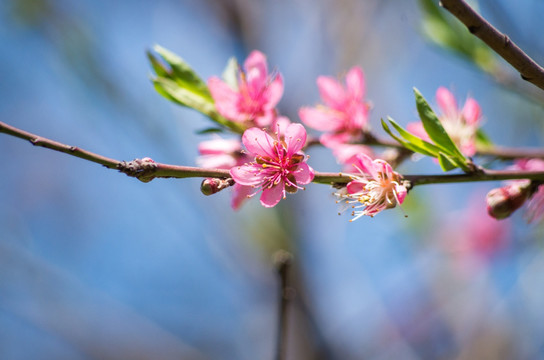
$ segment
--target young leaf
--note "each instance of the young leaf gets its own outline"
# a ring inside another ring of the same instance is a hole
[[[484,133],[482,129],[478,129],[476,133],[476,141],[477,147],[483,147],[481,148],[492,147],[493,145],[493,143],[489,137]]]
[[[153,80],[153,82],[156,89],[159,93],[168,99],[181,105],[192,108],[204,114],[217,123],[226,127],[237,133],[242,133],[245,129],[241,124],[230,121],[221,116],[216,110],[214,103],[199,94],[182,87],[174,81],[166,78],[157,78]]]
[[[227,63],[227,64],[222,74],[222,77],[225,82],[226,83],[234,90],[238,90],[238,77],[239,65],[235,57],[231,57]]]
[[[435,157],[437,156],[436,154],[429,151],[425,148],[424,147],[420,147],[416,144],[403,140],[393,133],[389,127],[383,119],[381,119],[382,126],[387,133],[398,142],[407,149],[417,153],[420,153],[427,156]]]
[[[414,90],[417,109],[424,128],[430,138],[436,145],[442,149],[445,154],[457,157],[460,159],[466,160],[455,144],[445,130],[437,116],[420,92],[415,87]]]
[[[200,135],[214,133],[223,133],[224,131],[224,129],[222,128],[205,128],[207,129],[203,129],[196,132],[196,134]]]
[[[388,120],[404,139],[411,143],[427,150],[432,154],[434,154],[430,156],[436,157],[441,150],[440,148],[428,142],[409,132],[403,128],[391,118],[388,116]]]
[[[146,51],[146,54],[151,64],[153,69],[158,77],[169,77],[171,76],[170,71],[162,62],[149,51]]]
[[[154,45],[154,49],[164,60],[171,68],[171,72],[166,76],[156,73],[160,77],[166,77],[174,81],[184,88],[199,95],[200,96],[208,100],[213,102],[213,100],[206,84],[184,60],[172,52],[158,45]]]
[[[437,158],[440,165],[443,171],[449,171],[458,167],[452,160],[451,158],[444,154],[440,152]]]

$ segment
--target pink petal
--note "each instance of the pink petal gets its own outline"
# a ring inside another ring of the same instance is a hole
[[[247,72],[248,71],[254,68],[258,69],[261,73],[266,75],[268,73],[266,56],[261,52],[256,50],[254,50],[249,54],[244,63],[244,68]]]
[[[249,186],[244,186],[239,184],[235,184],[232,188],[233,188],[233,194],[231,202],[231,206],[234,210],[238,210],[241,206],[255,190],[253,187]]]
[[[198,150],[200,154],[204,155],[213,154],[230,154],[241,150],[241,144],[239,140],[235,139],[223,139],[219,138],[217,139],[209,140],[200,142],[198,146]]]
[[[254,96],[258,96],[258,94],[262,94],[262,90],[267,86],[268,76],[268,72],[266,59],[265,55],[258,51],[252,51],[244,63],[244,67],[246,74],[246,79],[250,93]]]
[[[476,148],[475,141],[472,139],[465,139],[462,143],[460,147],[461,147],[461,152],[466,156],[473,156],[476,152]]]
[[[218,78],[217,77],[213,77],[208,80],[208,86],[211,94],[215,102],[216,108],[220,114],[228,119],[235,121],[242,121],[245,119],[245,115],[241,113],[237,105],[238,103],[239,94],[233,90],[230,86]]]
[[[346,187],[346,191],[347,190],[349,194],[353,194],[358,193],[364,190],[366,183],[359,181],[355,180],[350,182],[349,182]]]
[[[356,156],[356,161],[354,165],[358,167],[364,174],[366,174],[370,175],[373,179],[377,179],[378,178],[378,174],[376,170],[376,164],[368,155],[361,153]]]
[[[267,109],[272,109],[276,107],[280,100],[283,94],[284,89],[283,78],[279,73],[267,87],[266,90],[266,94],[267,100],[264,106]]]
[[[335,111],[330,110],[325,108],[318,108],[302,107],[299,111],[299,116],[304,124],[312,128],[320,131],[331,132],[338,130],[343,124],[343,119],[342,115]]]
[[[422,123],[420,122],[411,122],[406,125],[406,127],[407,131],[419,137],[424,140],[429,141],[430,141],[430,139],[424,128]]]
[[[363,131],[367,127],[368,123],[368,105],[360,103],[358,104],[353,104],[350,110],[350,122],[348,127],[352,130]]]
[[[275,140],[262,130],[258,128],[250,128],[245,131],[242,137],[242,141],[247,150],[251,153],[255,155],[267,156],[272,158],[276,158],[276,153],[273,145]]]
[[[241,185],[251,186],[255,186],[259,185],[263,182],[263,178],[261,174],[260,169],[252,165],[249,164],[245,164],[240,166],[236,166],[230,169],[230,174],[235,181],[237,183]]]
[[[466,123],[470,125],[477,125],[480,119],[481,115],[481,109],[479,105],[474,99],[470,98],[468,98],[463,108],[462,113]]]
[[[300,163],[295,171],[292,172],[295,177],[296,180],[298,185],[304,185],[309,183],[313,180],[314,176],[314,170],[309,166],[305,163]]]
[[[339,133],[326,133],[321,135],[320,137],[320,141],[324,146],[333,150],[339,146],[343,145],[350,142],[352,138],[351,134],[350,134],[346,132],[343,132]]]
[[[438,105],[442,111],[445,116],[449,117],[456,117],[458,112],[457,103],[453,95],[449,90],[444,87],[439,87],[436,93],[436,98]]]
[[[274,111],[270,110],[266,110],[261,116],[256,116],[254,119],[255,125],[261,128],[269,127],[273,122],[275,115]]]
[[[301,150],[305,146],[307,136],[306,131],[303,125],[297,123],[293,123],[288,126],[283,133],[284,137],[287,147],[287,155],[291,156]]]
[[[398,203],[401,204],[403,203],[405,198],[406,198],[407,192],[407,191],[406,187],[402,185],[398,185],[397,187],[396,185],[396,192]]]
[[[276,131],[277,131],[278,127],[283,131],[285,129],[291,124],[291,122],[287,117],[283,116],[278,116],[280,117],[276,117],[271,127],[271,130]]]
[[[340,110],[344,107],[346,100],[346,93],[344,89],[340,83],[335,79],[331,77],[325,76],[319,76],[317,82],[318,88],[322,99],[326,104],[332,108]]]
[[[360,153],[363,153],[367,155],[372,158],[374,157],[373,150],[369,147],[364,145],[350,144],[340,144],[333,148],[333,153],[338,163],[342,164],[346,164],[350,165],[345,169],[348,171],[353,171],[354,169],[350,164],[355,161],[355,156]]]
[[[350,69],[350,70],[346,75],[346,81],[347,89],[353,100],[362,100],[364,96],[365,92],[365,85],[364,76],[363,72],[361,68],[356,66]]]
[[[232,155],[224,154],[211,154],[209,155],[204,155],[197,158],[196,161],[197,165],[204,168],[229,169],[237,165],[237,161]]]
[[[260,201],[263,207],[274,207],[284,196],[284,185],[283,181],[277,185],[270,188],[264,189],[260,198]]]

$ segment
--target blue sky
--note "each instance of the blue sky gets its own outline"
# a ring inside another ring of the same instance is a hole
[[[314,326],[334,358],[435,358],[441,355],[472,354],[471,336],[490,339],[484,350],[503,344],[514,354],[531,357],[541,351],[542,312],[539,288],[543,260],[537,227],[526,227],[520,213],[515,216],[509,247],[490,261],[470,268],[470,277],[459,272],[454,257],[444,249],[443,221],[461,219],[469,200],[487,192],[493,185],[436,185],[414,190],[404,212],[396,209],[349,224],[347,213],[340,217],[329,187],[314,185],[290,198],[276,210],[263,209],[254,198],[239,212],[231,211],[228,191],[206,198],[198,191],[200,180],[156,180],[146,184],[88,162],[34,147],[18,139],[1,136],[0,149],[5,156],[0,184],[0,357],[7,359],[50,358],[145,358],[149,353],[158,358],[271,359],[275,342],[277,282],[271,264],[271,251],[287,243],[293,252]],[[242,9],[245,38],[237,37],[220,12],[228,2],[170,1],[109,1],[52,2],[34,18],[21,18],[14,3],[33,9],[47,1],[16,1],[0,4],[1,73],[0,106],[3,121],[22,129],[124,161],[147,156],[164,163],[194,165],[197,143],[207,137],[193,134],[211,124],[202,115],[169,103],[154,91],[145,52],[157,43],[179,54],[205,78],[219,73],[233,54],[241,61],[254,47],[266,53],[271,67],[276,67],[285,77],[285,92],[279,110],[296,122],[298,107],[319,102],[315,79],[320,75],[342,76],[353,64],[364,67],[373,128],[379,129],[379,119],[389,115],[403,124],[417,119],[412,92],[414,85],[433,103],[437,86],[448,86],[462,103],[468,94],[480,102],[486,120],[484,128],[498,144],[538,146],[542,137],[541,109],[501,89],[468,64],[424,42],[418,31],[420,14],[415,3],[389,1],[334,5],[328,1],[257,2]],[[514,8],[503,1],[509,19],[528,18],[518,35],[520,43],[532,46],[541,26],[534,18],[536,2]],[[318,171],[336,171],[339,167],[325,149],[311,149],[311,165]],[[425,159],[400,169],[408,173],[440,171],[434,163]],[[311,332],[298,314],[294,316],[300,328],[296,334]],[[500,24],[509,24],[488,9]]]

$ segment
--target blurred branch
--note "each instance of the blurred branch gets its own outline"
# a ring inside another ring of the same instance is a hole
[[[292,260],[291,254],[283,250],[279,250],[274,255],[274,266],[275,266],[279,281],[279,298],[277,340],[276,360],[282,360],[286,359],[287,342],[288,318],[288,305],[290,300],[294,295],[294,291],[289,280],[289,271]]]
[[[535,158],[544,159],[544,149],[538,148],[516,148],[493,145],[494,146],[477,146],[476,156],[491,157],[501,160],[511,160],[529,158]],[[374,136],[373,134],[367,133],[366,138],[362,141],[358,143],[364,145],[391,148],[396,149],[401,151],[403,156],[407,153],[412,154],[411,150],[407,149],[397,142],[397,141]],[[313,146],[321,145],[319,138],[308,138],[306,148]]]
[[[468,29],[471,33],[479,38],[483,41],[500,56],[514,67],[520,74],[523,79],[544,90],[544,69],[539,65],[516,45],[509,37],[498,30],[477,13],[463,0],[441,0],[441,5],[448,11],[460,20]]]

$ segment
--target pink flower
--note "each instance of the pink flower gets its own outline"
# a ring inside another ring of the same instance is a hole
[[[442,113],[439,118],[444,128],[451,138],[465,156],[473,156],[476,152],[476,133],[480,125],[481,119],[481,110],[479,104],[473,99],[469,97],[461,110],[458,108],[457,103],[452,93],[444,87],[439,87],[436,93],[436,99],[439,107]],[[421,122],[415,122],[407,125],[407,130],[429,142],[429,138],[425,131]]]
[[[226,118],[232,121],[242,123],[246,123],[248,127],[254,126],[263,127],[269,126],[275,117],[275,108],[281,98],[283,91],[283,80],[281,74],[268,74],[268,69],[265,55],[258,51],[252,51],[244,63],[244,71],[240,70],[238,77],[237,89],[234,89],[226,83],[217,77],[211,77],[208,81],[208,86],[215,103],[217,111]]]
[[[245,131],[242,137],[242,141],[249,153],[254,157],[254,161],[231,169],[230,174],[238,184],[255,188],[260,188],[262,192],[260,199],[262,205],[266,207],[273,207],[286,196],[286,192],[294,193],[299,189],[303,189],[300,185],[308,184],[313,180],[314,172],[312,168],[307,165],[305,156],[301,151],[306,141],[306,131],[301,124],[289,124],[283,133],[281,129],[281,124],[277,124],[276,140],[264,131],[257,128],[252,128]],[[255,195],[258,191],[249,196]]]
[[[458,213],[448,213],[441,221],[438,232],[433,234],[433,239],[440,239],[439,244],[443,246],[452,257],[453,263],[460,275],[473,276],[474,272],[494,259],[510,246],[511,238],[511,224],[508,220],[499,221],[486,214],[485,207],[481,193],[478,191],[472,195],[467,208]]]
[[[358,144],[337,144],[333,149],[333,153],[338,163],[343,165],[343,170],[346,172],[352,172],[357,171],[357,168],[353,165],[356,161],[356,156],[359,154],[363,154],[367,155],[372,158],[374,158],[373,152],[371,148],[367,146]]]
[[[201,155],[196,160],[198,165],[205,168],[209,168],[230,169],[235,166],[241,165],[251,160],[247,154],[243,153],[240,140],[234,139],[224,139],[219,138],[211,140],[204,141],[199,144],[198,149]],[[236,210],[240,207],[247,198],[247,195],[251,193],[254,188],[234,183],[233,190],[233,195],[231,203],[232,208]]]
[[[380,159],[373,160],[368,156],[364,154],[358,154],[353,165],[362,175],[352,175],[353,181],[349,182],[343,192],[337,193],[337,196],[349,203],[358,203],[351,208],[357,208],[364,207],[364,210],[356,210],[351,214],[355,217],[349,221],[355,220],[362,216],[373,216],[386,209],[394,208],[398,204],[402,204],[407,194],[407,190],[405,186],[401,185],[401,175],[393,171],[391,166],[386,162]]]
[[[544,218],[544,185],[540,185],[536,190],[530,197],[527,207],[526,213],[528,222],[541,222]],[[544,171],[544,160],[538,159],[524,159],[516,161],[516,162],[513,168],[525,171]],[[530,182],[529,180],[519,180],[516,182],[522,186],[524,185],[529,186]]]
[[[237,165],[245,163],[246,157],[242,151],[242,146],[240,141],[236,139],[224,139],[218,138],[216,139],[201,142],[198,146],[198,150],[201,155],[196,160],[197,165],[206,168],[210,168],[229,169]]]
[[[364,101],[365,89],[364,75],[361,67],[353,67],[347,74],[345,79],[346,85],[345,87],[333,77],[323,76],[318,77],[317,82],[320,94],[325,106],[309,107],[302,107],[299,111],[299,115],[302,121],[307,125],[317,130],[327,132],[321,136],[321,142],[328,147],[333,147],[337,144],[360,140],[363,134],[367,129],[368,125],[368,111],[369,107],[368,103]]]

